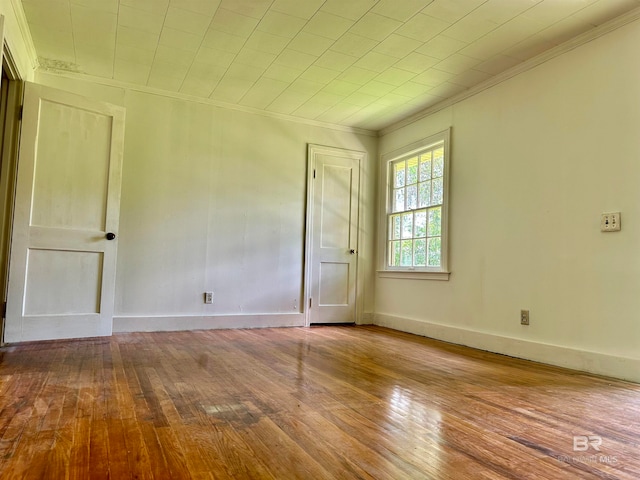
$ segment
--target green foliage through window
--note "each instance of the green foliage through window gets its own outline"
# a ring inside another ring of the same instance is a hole
[[[388,220],[388,267],[440,267],[442,263],[442,213],[444,197],[444,145],[439,143],[415,155],[390,162],[391,187]]]

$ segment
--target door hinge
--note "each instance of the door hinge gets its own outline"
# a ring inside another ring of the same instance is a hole
[[[2,311],[2,317],[3,319],[6,318],[7,308],[7,301],[3,302]]]
[[[309,309],[311,309],[312,305],[312,298],[309,298]]]
[[[316,171],[314,168],[313,173],[313,177],[315,180],[316,176]]]
[[[22,104],[19,108],[18,113],[18,120],[22,120],[23,116],[23,107]]]

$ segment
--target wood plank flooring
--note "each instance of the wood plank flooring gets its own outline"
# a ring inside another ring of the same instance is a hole
[[[226,479],[579,479],[640,479],[640,385],[607,379],[464,348],[378,327],[316,327],[301,328],[122,334],[107,338],[31,343],[0,349],[0,479]]]

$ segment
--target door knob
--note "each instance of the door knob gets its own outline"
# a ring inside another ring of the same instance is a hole
[[[351,249],[350,252],[350,254],[353,254],[351,255],[355,254],[355,250],[353,249]]]
[[[106,239],[110,241],[115,239],[116,237],[116,236],[114,233],[110,232],[107,233],[106,234]]]

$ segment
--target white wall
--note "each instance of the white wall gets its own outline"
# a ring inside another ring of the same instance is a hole
[[[303,323],[301,311],[303,290],[307,143],[317,143],[367,152],[370,159],[363,172],[364,231],[361,252],[361,294],[365,297],[364,313],[373,311],[372,283],[374,213],[371,206],[375,188],[375,166],[377,138],[218,107],[124,88],[101,86],[85,81],[40,73],[37,82],[126,106],[127,110],[117,273],[115,331],[278,325],[299,325]],[[213,305],[203,304],[204,291],[214,291]]]
[[[640,63],[636,49],[640,41],[640,24],[636,22],[562,55],[538,67],[381,138],[379,150],[383,154],[452,126],[450,213],[450,263],[452,274],[449,281],[418,281],[380,278],[376,280],[375,323],[507,354],[640,381],[640,133]],[[599,226],[601,212],[622,211],[622,232],[600,233]],[[519,310],[530,309],[531,326],[519,325]]]

